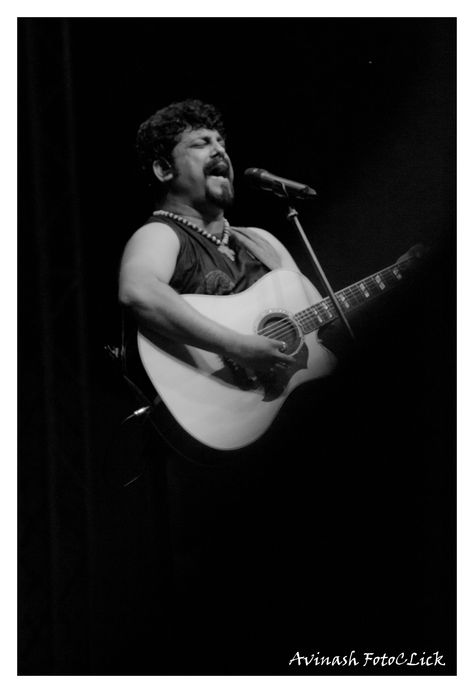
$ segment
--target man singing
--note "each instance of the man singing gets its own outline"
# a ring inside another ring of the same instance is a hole
[[[198,312],[180,294],[230,295],[244,291],[272,269],[282,268],[299,271],[289,253],[273,235],[261,229],[231,227],[224,214],[234,199],[232,163],[226,151],[222,118],[214,107],[195,100],[187,100],[159,110],[140,126],[136,143],[141,164],[156,192],[156,207],[150,219],[132,235],[123,253],[119,281],[119,301],[137,321],[141,333],[153,341],[154,336],[193,346],[230,358],[242,367],[260,372],[284,369],[296,359],[285,352],[285,341],[252,334],[239,333]],[[241,647],[238,641],[257,611],[271,632],[270,619],[277,617],[272,606],[264,619],[262,589],[268,595],[269,575],[273,575],[273,547],[264,539],[271,517],[274,529],[279,525],[277,502],[279,494],[269,492],[273,482],[278,487],[275,462],[268,454],[273,476],[264,482],[267,454],[245,452],[245,464],[230,464],[223,458],[218,465],[198,464],[165,448],[155,450],[149,474],[162,474],[158,482],[157,503],[170,555],[159,555],[160,576],[171,575],[163,608],[170,610],[169,620],[159,617],[158,633],[166,629],[166,661],[179,672],[218,671],[233,667]],[[246,634],[245,650],[261,649],[260,637],[257,631]],[[156,592],[151,599],[160,605],[164,595]]]
[[[156,209],[145,225],[136,231],[126,246],[121,263],[119,293],[120,303],[132,312],[142,329],[149,334],[157,333],[173,340],[220,354],[245,367],[262,370],[283,367],[295,361],[292,357],[284,353],[285,342],[253,334],[242,334],[223,326],[200,314],[181,298],[179,294],[190,293],[225,295],[245,290],[270,270],[277,268],[298,269],[288,252],[276,238],[264,230],[253,228],[232,228],[223,213],[232,204],[234,196],[232,164],[226,151],[222,119],[216,109],[197,100],[187,100],[159,110],[141,125],[138,132],[137,147],[143,169],[150,175],[157,192]]]

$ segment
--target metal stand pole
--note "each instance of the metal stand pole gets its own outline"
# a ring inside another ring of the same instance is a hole
[[[311,258],[317,273],[321,280],[323,285],[332,301],[336,310],[348,332],[352,340],[356,340],[351,327],[335,294],[331,287],[312,247],[309,242],[307,237],[299,221],[298,214],[295,208],[289,203],[287,218],[295,227],[299,233],[304,243]]]

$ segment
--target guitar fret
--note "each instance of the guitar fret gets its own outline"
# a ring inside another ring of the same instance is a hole
[[[332,318],[333,316],[333,315],[330,309],[330,306],[332,306],[332,304],[329,299],[326,299],[323,303],[324,310],[325,310],[329,318]]]
[[[313,329],[314,329],[314,324],[311,315],[307,315],[302,319],[300,320],[300,324],[303,329],[304,332],[307,333]]]
[[[378,295],[379,291],[379,287],[377,283],[374,278],[373,279],[372,277],[365,280],[365,284],[370,295],[371,296],[373,296]]]
[[[393,275],[395,276],[397,280],[401,280],[402,278],[402,276],[400,270],[399,271],[398,267],[394,267],[392,270]]]
[[[336,294],[336,296],[339,301],[344,307],[348,309],[351,307],[350,302],[349,302],[347,293],[345,291],[341,291]]]
[[[374,274],[336,293],[337,299],[344,310],[348,311],[363,304],[397,285],[403,277],[402,270],[406,263],[397,263]],[[302,311],[295,316],[300,324],[304,332],[308,333],[330,322],[339,317],[331,299],[327,297],[318,303]]]
[[[314,305],[295,315],[304,333],[307,334],[318,328],[324,322],[319,313],[320,313],[317,305]]]
[[[356,285],[355,287],[349,287],[346,291],[346,297],[349,292],[351,303],[351,307],[353,305],[357,306],[366,301],[360,290]]]
[[[321,325],[324,321],[323,318],[320,313],[320,311],[316,308],[314,312],[316,318],[319,322]]]

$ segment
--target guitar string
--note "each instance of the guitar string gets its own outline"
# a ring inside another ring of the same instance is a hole
[[[288,319],[281,319],[274,324],[271,328],[264,328],[258,331],[259,335],[274,339],[281,339],[295,331],[292,324],[285,324]],[[335,313],[326,315],[324,322],[317,321],[313,310],[313,314],[302,315],[300,314],[296,321],[300,327],[304,329],[309,326],[312,330],[324,326],[324,325],[338,317]]]
[[[330,305],[335,310],[332,300],[328,299],[324,299],[313,307],[306,308],[295,315],[300,326],[305,327],[315,319],[322,310],[328,314],[323,314],[325,321],[315,325],[321,327],[328,322],[337,319],[338,315],[330,313]],[[290,318],[283,318],[272,324],[271,328],[264,328],[258,331],[258,334],[269,338],[280,339],[285,335],[290,334],[293,330],[285,324]],[[349,306],[350,309],[356,307],[381,294],[366,296],[360,287],[349,287],[343,291],[338,292],[337,296],[341,295],[342,300],[348,302],[348,299],[358,298],[360,302],[355,306]],[[375,280],[372,280],[375,285],[382,293],[386,288],[381,288]]]
[[[365,296],[364,290],[360,288],[361,284],[369,283],[381,291],[385,291],[375,279],[377,275],[386,280],[388,285],[388,279],[392,279],[393,269],[406,265],[410,261],[405,261],[395,264],[383,270],[357,282],[336,294],[337,297],[341,296],[342,300],[352,299],[356,297],[363,300],[360,305],[375,296]],[[334,306],[332,301],[328,296],[318,303],[299,312],[295,315],[300,315],[300,320],[304,320],[306,316],[303,314],[307,313],[307,317],[314,317],[315,312],[317,314],[319,306],[323,307],[329,314],[331,320],[337,318],[329,313],[329,306]],[[275,323],[269,330],[262,329],[258,334],[276,339],[281,334],[289,333],[287,328],[282,326],[288,318],[283,318]],[[395,286],[394,281],[391,285]],[[393,288],[389,285],[388,288]]]

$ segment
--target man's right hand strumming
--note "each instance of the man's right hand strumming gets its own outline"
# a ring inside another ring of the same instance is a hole
[[[265,371],[277,368],[286,367],[295,363],[295,358],[284,353],[286,346],[284,341],[253,334],[249,335],[240,335],[235,339],[235,344],[231,344],[229,348],[224,355],[234,361],[239,365],[251,370],[260,371]]]

